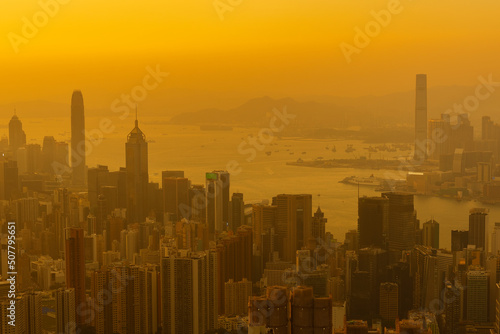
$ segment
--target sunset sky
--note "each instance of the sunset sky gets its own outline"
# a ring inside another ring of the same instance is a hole
[[[0,12],[0,42],[1,84],[0,105],[20,101],[43,100],[68,103],[71,91],[76,88],[82,89],[87,103],[99,108],[108,106],[116,97],[142,82],[147,66],[159,66],[170,75],[158,89],[150,93],[149,99],[160,104],[169,99],[177,101],[195,101],[208,107],[217,106],[219,100],[242,100],[263,95],[303,98],[316,95],[352,96],[379,95],[413,89],[415,73],[428,73],[429,86],[456,85],[475,85],[478,76],[493,73],[494,77],[500,78],[500,46],[497,39],[500,33],[500,2],[493,0],[471,2],[466,0],[401,0],[401,13],[392,16],[390,24],[373,37],[368,46],[352,56],[352,62],[348,64],[339,47],[342,42],[354,44],[355,26],[363,29],[373,18],[370,12],[387,9],[389,1],[321,0],[244,0],[220,19],[212,0],[165,0],[122,1],[68,0],[27,43],[19,45],[19,53],[15,52],[8,37],[10,32],[22,36],[23,16],[33,23],[33,16],[42,9],[36,0],[3,0]]]

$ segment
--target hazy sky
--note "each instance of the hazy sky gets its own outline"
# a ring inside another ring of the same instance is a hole
[[[355,27],[363,28],[374,19],[370,12],[384,10],[394,1],[320,0],[221,0],[220,3],[234,3],[233,11],[224,12],[222,21],[214,6],[213,0],[122,0],[118,1],[64,0],[46,24],[38,12],[42,9],[36,0],[2,0],[0,14],[0,90],[0,104],[39,99],[68,103],[73,88],[82,88],[87,103],[97,108],[109,106],[110,102],[143,82],[147,66],[158,66],[171,75],[157,88],[149,93],[148,99],[160,104],[169,99],[214,105],[220,100],[244,99],[261,95],[302,97],[312,95],[329,95],[348,96],[377,95],[413,89],[415,73],[428,73],[430,86],[449,85],[475,85],[478,76],[492,73],[500,80],[500,46],[497,39],[500,34],[500,2],[493,0],[472,1],[466,0],[401,0],[397,14],[393,14],[388,25],[373,34],[369,45],[359,49],[348,64],[339,47],[342,42],[354,45]],[[37,32],[19,44],[17,54],[11,42],[12,34],[23,37],[23,17],[32,22],[34,16],[42,20]],[[48,3],[54,0],[40,0]]]

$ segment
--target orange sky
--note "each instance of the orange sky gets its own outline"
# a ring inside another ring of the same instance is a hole
[[[264,95],[301,97],[322,94],[344,96],[378,95],[413,89],[415,73],[428,73],[430,86],[447,85],[475,85],[478,76],[490,73],[500,79],[500,46],[497,40],[500,32],[500,2],[493,0],[470,1],[466,0],[400,0],[401,13],[392,15],[391,22],[372,38],[370,44],[352,57],[352,62],[348,64],[339,47],[342,42],[353,44],[355,26],[363,29],[373,18],[369,12],[386,9],[391,1],[319,0],[219,0],[223,3],[241,3],[225,13],[222,21],[210,0],[123,0],[119,1],[75,0],[58,0],[63,3],[33,37],[27,38],[16,53],[9,39],[15,34],[22,37],[23,17],[31,21],[41,9],[39,2],[34,0],[3,0],[0,12],[0,104],[41,99],[67,103],[73,88],[83,89],[86,101],[97,107],[105,107],[118,96],[142,82],[147,66],[153,67],[157,64],[170,75],[158,89],[150,93],[148,99],[160,103],[166,99],[188,99],[216,107],[217,100],[250,98]],[[40,0],[47,4],[56,0]]]

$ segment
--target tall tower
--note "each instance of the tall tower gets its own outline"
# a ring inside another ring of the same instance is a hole
[[[388,244],[389,250],[396,251],[408,250],[413,249],[415,242],[415,235],[416,213],[414,209],[414,196],[411,194],[392,192],[388,193],[383,193],[382,196],[389,199],[389,229]]]
[[[126,158],[127,192],[127,217],[128,223],[142,223],[147,215],[147,207],[148,201],[147,197],[148,191],[148,146],[145,134],[138,128],[138,121],[136,117],[134,129],[128,134],[126,146]]]
[[[72,179],[74,185],[84,185],[85,183],[86,150],[85,145],[85,127],[84,108],[83,97],[81,91],[75,90],[72,95],[71,106],[71,165],[73,174]]]
[[[17,149],[21,147],[26,144],[26,135],[22,127],[22,123],[16,114],[14,114],[9,123],[9,145],[14,157],[16,157]]]
[[[206,213],[206,219],[209,229],[209,233],[220,232],[227,229],[229,222],[229,200],[230,176],[228,172],[224,171],[214,171],[210,173],[206,173],[206,202],[207,206]]]
[[[418,74],[416,77],[416,96],[415,119],[415,142],[414,159],[420,162],[424,162],[427,158],[427,78],[426,74]]]
[[[434,248],[435,249],[439,249],[439,223],[432,219],[432,220],[429,221],[423,224],[423,245]]]
[[[488,209],[482,208],[475,208],[470,210],[469,222],[468,245],[474,245],[478,248],[482,248],[486,253],[488,250]]]
[[[62,333],[75,334],[75,326],[72,325],[75,323],[75,293],[74,289],[67,289],[61,288],[55,291],[56,313],[56,323],[57,333]]]
[[[81,228],[72,228],[65,228],[65,244],[66,280],[66,288],[75,290],[75,299],[76,319],[76,324],[83,324],[85,321],[84,316],[86,315],[85,278],[85,263],[84,240],[84,230]]]
[[[281,194],[273,198],[273,205],[277,205],[277,214],[276,231],[279,238],[282,258],[286,261],[292,261],[295,259],[296,251],[306,245],[307,240],[312,236],[312,195],[308,194],[302,194],[298,195],[290,194]]]
[[[170,334],[202,334],[217,327],[218,312],[216,275],[217,271],[217,258],[215,252],[208,252],[192,253],[183,251],[176,254],[171,254],[161,259],[161,292],[163,333]]]
[[[360,248],[370,247],[385,248],[386,240],[389,227],[389,199],[382,197],[363,197],[358,199],[358,224],[359,242]]]

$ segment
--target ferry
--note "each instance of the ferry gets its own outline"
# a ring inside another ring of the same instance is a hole
[[[370,177],[359,177],[353,176],[347,177],[341,181],[338,182],[340,183],[357,185],[379,187],[381,184],[381,179],[377,178],[372,174]]]

